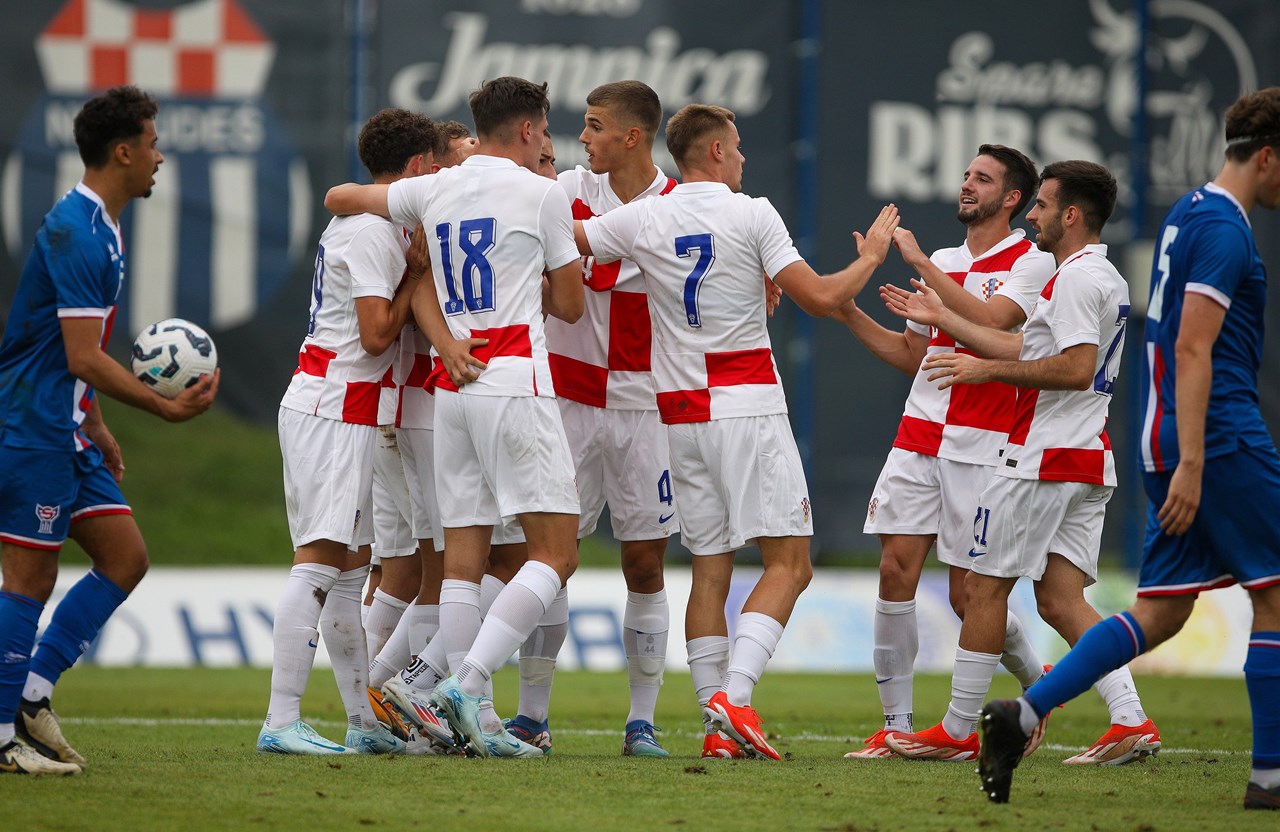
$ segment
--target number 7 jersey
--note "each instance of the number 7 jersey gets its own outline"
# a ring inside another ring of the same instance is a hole
[[[397,181],[388,188],[388,207],[392,218],[411,228],[421,221],[428,236],[436,295],[454,338],[485,338],[489,343],[471,350],[473,355],[488,365],[477,380],[459,390],[467,395],[554,397],[543,323],[542,273],[578,261],[568,198],[556,181],[541,177],[505,158],[476,154],[459,165],[431,175]],[[436,387],[459,391],[442,370],[437,357]]]
[[[653,324],[653,371],[660,417],[667,424],[787,413],[785,396],[771,349],[764,298],[763,273],[773,277],[785,267],[801,259],[779,215],[768,200],[733,192],[722,183],[695,182],[680,184],[665,197],[629,203],[583,224],[595,257],[600,263],[623,258],[633,260],[644,274]]]

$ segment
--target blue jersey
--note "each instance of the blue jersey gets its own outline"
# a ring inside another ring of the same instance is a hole
[[[102,320],[102,347],[107,343],[124,278],[125,258],[120,230],[107,214],[102,200],[82,183],[59,200],[45,216],[23,270],[0,346],[0,446],[80,452],[91,444],[79,429],[92,405],[94,390],[70,373],[60,325],[60,318],[93,318]]]
[[[1146,357],[1142,383],[1144,420],[1141,454],[1145,471],[1173,471],[1179,458],[1176,416],[1176,350],[1185,293],[1205,294],[1228,310],[1211,354],[1213,376],[1205,428],[1205,459],[1230,453],[1241,445],[1269,448],[1272,444],[1260,411],[1257,378],[1263,346],[1266,275],[1247,217],[1237,202],[1223,189],[1211,183],[1180,198],[1165,218],[1158,239],[1145,332]]]

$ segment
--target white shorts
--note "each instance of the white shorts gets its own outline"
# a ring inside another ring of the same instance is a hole
[[[979,496],[977,514],[973,527],[973,546],[970,552],[971,569],[980,574],[1007,578],[1028,577],[1038,581],[1043,575],[1050,552],[1064,557],[1086,575],[1086,586],[1095,583],[1106,506],[1114,487],[1083,483],[1017,479],[996,475]]]
[[[868,534],[936,536],[937,557],[942,563],[967,569],[971,566],[968,553],[972,543],[973,522],[979,495],[991,480],[995,467],[948,460],[894,447],[888,455],[870,499],[863,531]]]
[[[682,543],[695,555],[714,555],[736,550],[759,537],[812,536],[812,514],[804,472],[786,414],[777,414],[668,425],[672,476],[681,518]]]
[[[664,539],[679,530],[678,514],[675,508],[671,483],[667,429],[655,411],[608,410],[561,398],[558,402],[573,458],[581,504],[579,539],[594,532],[606,502],[609,506],[613,536],[620,541]]]
[[[418,548],[410,522],[412,512],[410,497],[395,428],[390,426],[378,427],[373,460],[373,478],[372,482],[374,537],[372,554],[381,560],[412,555]]]
[[[319,540],[329,540],[344,543],[352,550],[373,542],[372,500],[372,473],[376,427],[356,425],[280,408],[278,426],[283,462],[285,499],[292,543],[295,548]]]
[[[578,514],[579,506],[571,457],[555,399],[540,397],[500,397],[464,394],[441,390],[437,393],[435,431],[436,488],[443,527],[461,528],[499,524],[502,519],[530,512]]]
[[[432,429],[407,428],[397,428],[396,432],[410,503],[412,535],[418,541],[430,539],[435,550],[444,551],[443,529],[439,519],[439,509],[436,492],[434,457],[434,433]]]

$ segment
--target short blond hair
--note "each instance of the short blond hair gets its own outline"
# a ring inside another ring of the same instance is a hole
[[[735,121],[735,114],[726,108],[716,105],[688,104],[669,118],[666,128],[666,142],[668,150],[678,165],[684,165],[695,146],[711,134],[724,131],[730,123]]]

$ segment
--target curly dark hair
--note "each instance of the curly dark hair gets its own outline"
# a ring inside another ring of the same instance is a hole
[[[1280,87],[1270,87],[1241,96],[1225,113],[1225,137],[1227,141],[1226,157],[1232,161],[1245,162],[1266,145],[1280,149]]]
[[[431,153],[436,141],[436,130],[431,120],[423,115],[399,108],[386,108],[371,117],[361,130],[358,139],[358,155],[372,177],[398,174],[403,171],[414,155]]]
[[[1053,162],[1044,168],[1040,177],[1041,184],[1053,178],[1059,182],[1057,199],[1060,209],[1073,204],[1084,214],[1086,228],[1095,233],[1099,233],[1114,211],[1118,188],[1115,178],[1105,166],[1093,162],[1078,160]]]
[[[124,85],[109,89],[86,102],[75,118],[73,124],[74,138],[81,158],[87,168],[100,168],[108,162],[112,148],[117,143],[131,140],[143,134],[145,121],[154,120],[159,106],[151,95],[132,85]]]
[[[550,105],[545,82],[539,85],[522,78],[504,76],[486,82],[470,95],[469,102],[477,134],[481,139],[494,134],[502,128],[517,120],[534,120],[546,113]]]

